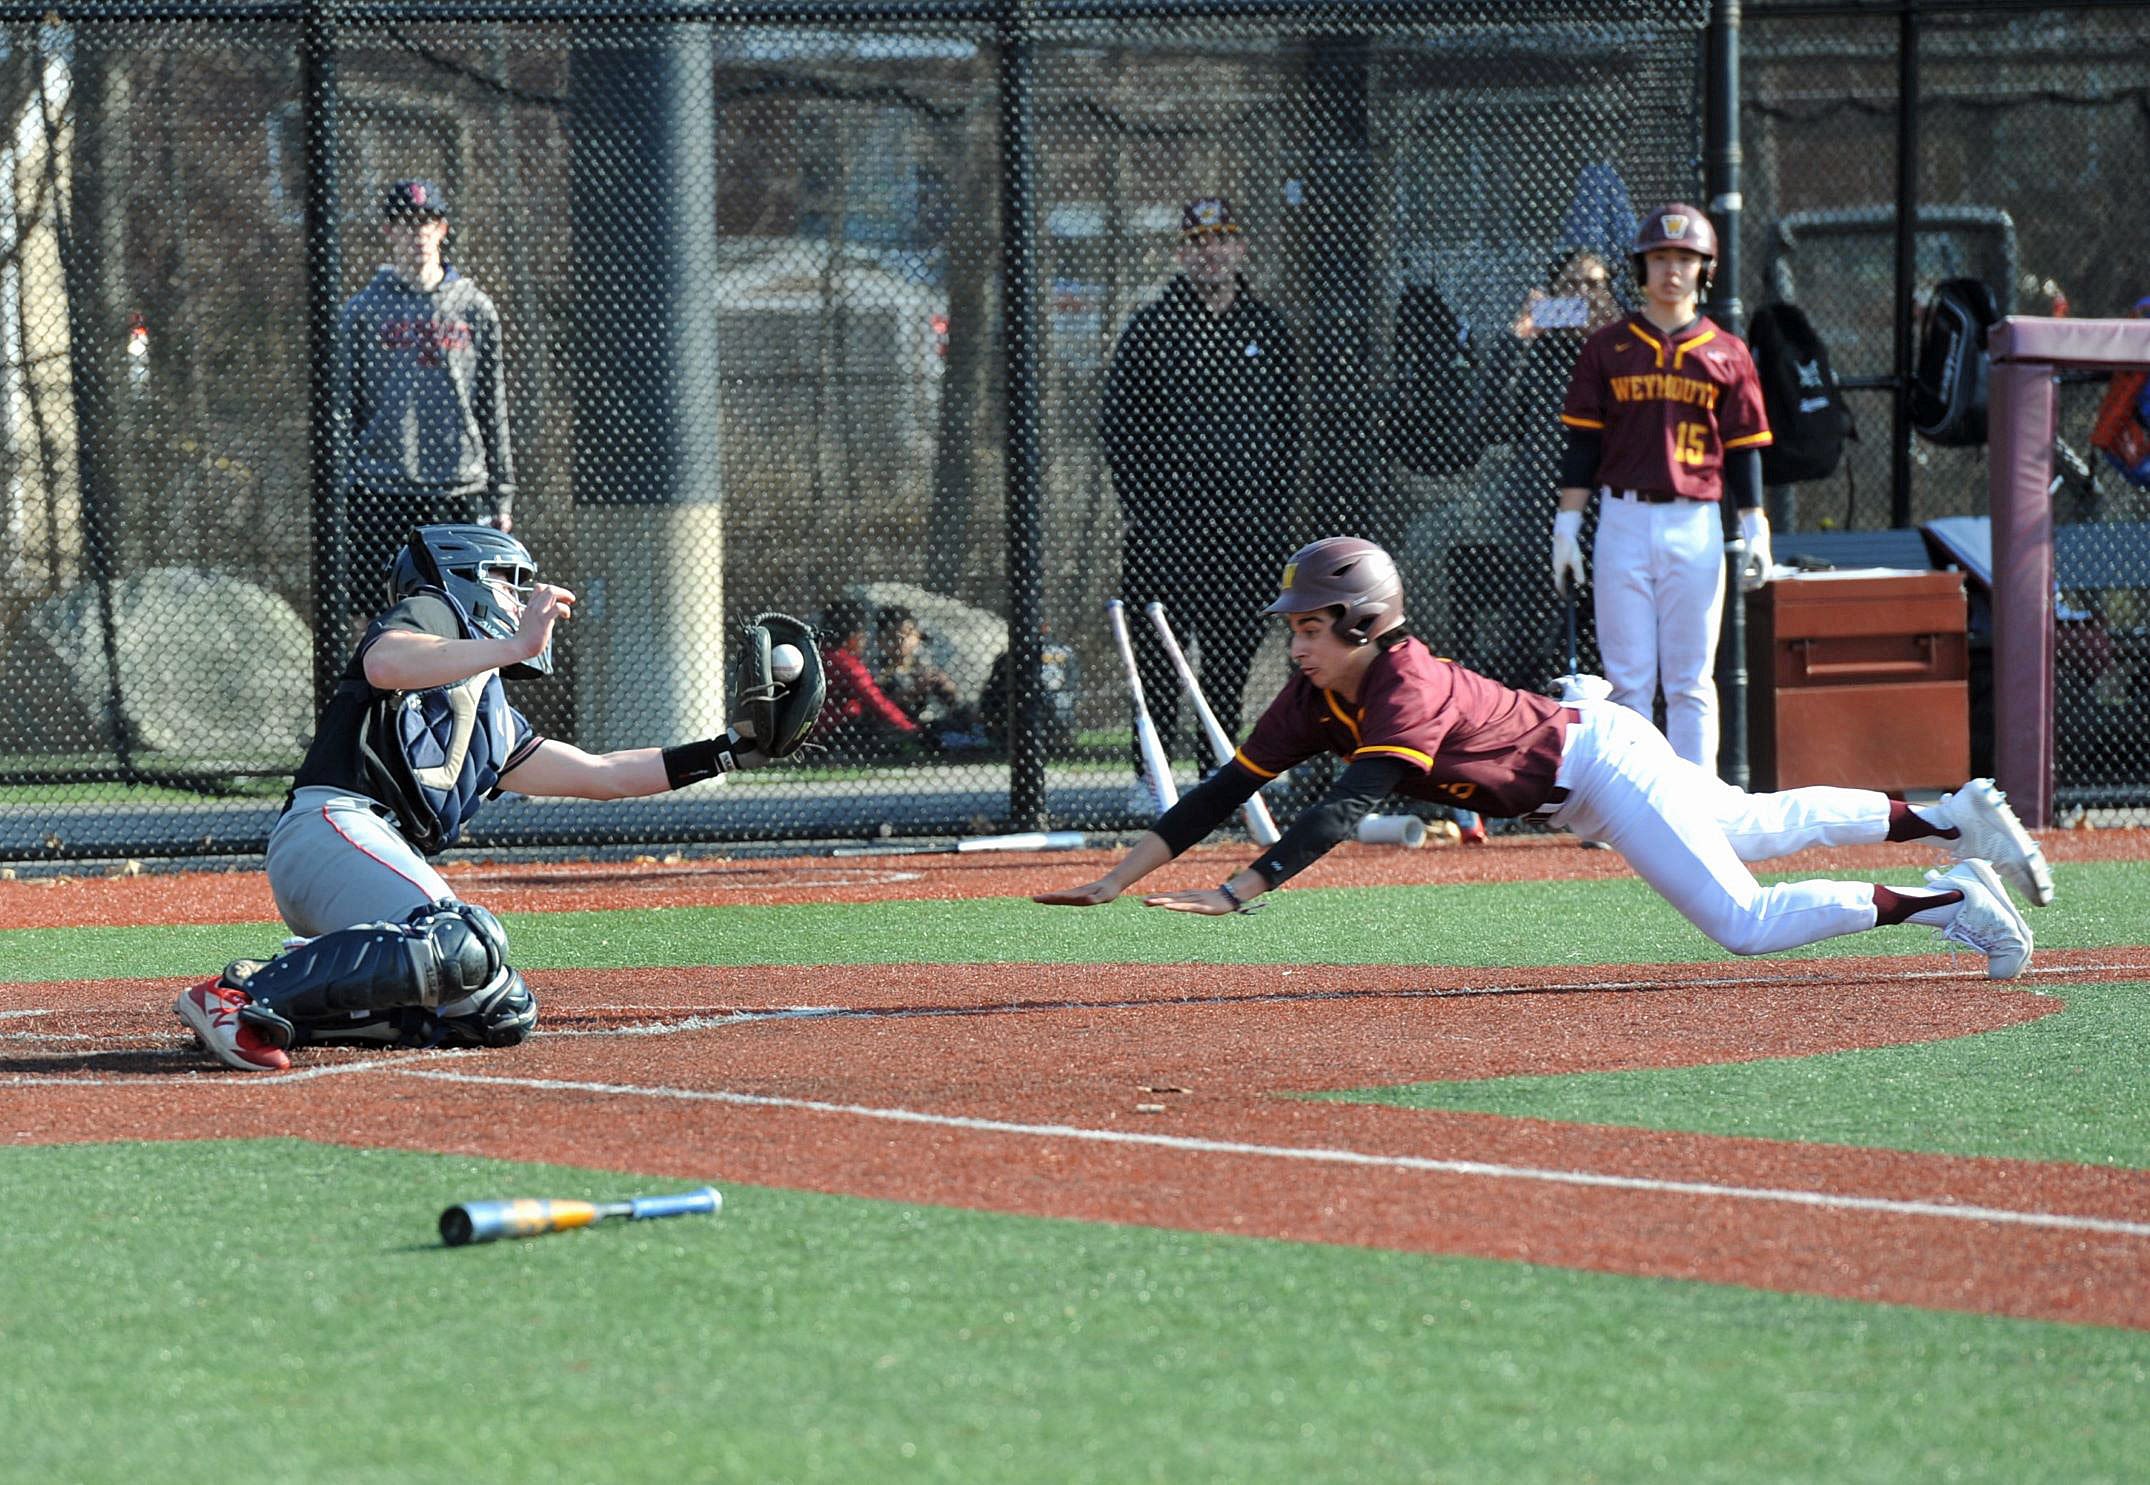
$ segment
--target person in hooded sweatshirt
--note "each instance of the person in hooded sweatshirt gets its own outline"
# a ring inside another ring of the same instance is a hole
[[[463,521],[512,530],[514,486],[499,313],[489,297],[445,260],[451,218],[443,192],[431,181],[411,179],[392,182],[383,192],[380,215],[389,259],[343,307],[338,340],[349,444],[350,613],[361,621],[378,607],[387,568],[415,526]]]

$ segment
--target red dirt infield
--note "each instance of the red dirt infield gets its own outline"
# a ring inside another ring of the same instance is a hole
[[[1977,1034],[2039,1018],[2062,1005],[2034,988],[2150,976],[2150,949],[2039,955],[2031,989],[1996,986],[1944,956],[1487,971],[1401,967],[931,965],[755,968],[748,997],[737,969],[533,972],[546,1019],[530,1044],[494,1053],[305,1050],[282,1078],[226,1073],[199,1055],[170,1011],[170,980],[0,985],[0,1126],[13,1143],[219,1137],[262,1128],[330,1142],[464,1153],[1045,1216],[1494,1258],[1886,1302],[2150,1330],[2150,1172],[1693,1135],[1341,1103],[1294,1094],[1404,1082],[1796,1056]],[[457,889],[502,909],[1009,895],[1087,880],[1106,858],[1093,852],[993,860],[951,856],[455,868]],[[258,873],[0,882],[0,924],[247,921],[271,916]],[[1625,875],[1617,857],[1537,841],[1428,852],[1345,850],[1310,875],[1311,884]],[[1902,846],[1792,858],[1786,866],[1849,874],[1931,860]],[[2130,831],[2049,843],[2058,861],[2144,854]],[[1211,846],[1174,869],[1203,884],[1246,850]]]

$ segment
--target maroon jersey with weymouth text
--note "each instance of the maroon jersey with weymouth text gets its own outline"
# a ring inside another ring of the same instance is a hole
[[[1757,374],[1746,344],[1702,316],[1677,335],[1666,335],[1637,315],[1594,333],[1584,344],[1560,418],[1572,428],[1603,432],[1597,483],[1618,490],[1631,489],[1712,501],[1719,500],[1724,453],[1772,442]]]
[[[1421,640],[1408,636],[1386,645],[1369,667],[1356,703],[1295,675],[1264,713],[1233,761],[1264,781],[1323,751],[1349,758],[1389,756],[1408,764],[1413,772],[1395,791],[1407,797],[1449,804],[1500,817],[1524,815],[1544,803],[1554,786],[1568,724],[1579,720],[1577,713],[1548,698],[1515,690],[1431,653]]]

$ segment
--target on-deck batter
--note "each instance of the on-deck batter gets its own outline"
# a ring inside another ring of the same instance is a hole
[[[1609,701],[1570,704],[1515,690],[1436,656],[1405,627],[1402,587],[1392,559],[1372,542],[1331,537],[1301,549],[1284,569],[1281,594],[1266,611],[1288,615],[1296,673],[1231,760],[1181,798],[1104,877],[1033,899],[1051,905],[1102,906],[1207,835],[1271,777],[1323,751],[1350,760],[1325,796],[1295,819],[1278,844],[1216,888],[1154,894],[1146,905],[1205,914],[1241,912],[1352,834],[1360,817],[1388,794],[1455,804],[1498,816],[1525,816],[1606,841],[1655,889],[1711,939],[1737,954],[1766,953],[1883,925],[1919,923],[1986,955],[1991,978],[2013,978],[2029,963],[2033,937],[1995,869],[2035,902],[2050,902],[2053,884],[2041,852],[1988,781],[1976,781],[1924,810],[1867,790],[1820,787],[1751,795],[1676,755],[1659,732],[1631,709]],[[1808,847],[1929,838],[1958,859],[1922,890],[1826,879],[1762,886],[1747,864]]]
[[[1591,491],[1601,495],[1593,559],[1598,642],[1613,699],[1649,717],[1660,688],[1665,698],[1667,736],[1679,756],[1715,771],[1718,747],[1717,703],[1713,672],[1725,582],[1721,504],[1727,486],[1734,492],[1747,549],[1740,574],[1744,591],[1762,586],[1770,567],[1768,520],[1763,512],[1759,449],[1771,441],[1757,373],[1745,344],[1697,312],[1700,296],[1710,287],[1717,247],[1715,231],[1699,210],[1676,202],[1650,213],[1638,231],[1631,260],[1645,299],[1642,311],[1593,334],[1583,348],[1560,416],[1568,431],[1551,549],[1554,588],[1585,581],[1578,532]]]

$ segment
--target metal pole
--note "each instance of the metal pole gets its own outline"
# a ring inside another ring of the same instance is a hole
[[[1912,318],[1916,271],[1916,241],[1918,214],[1919,0],[1900,0],[1899,25],[1894,311],[1894,368],[1895,390],[1891,427],[1891,484],[1890,527],[1901,528],[1911,526],[1912,437],[1911,412],[1915,348]]]
[[[997,21],[1001,161],[1002,299],[1006,389],[1006,555],[1009,596],[1009,827],[1019,830],[1045,828],[1046,815],[1040,675],[1042,602],[1042,484],[1039,274],[1037,251],[1037,167],[1034,111],[1035,57],[1029,26],[1030,0],[1008,0]]]
[[[1714,0],[1708,35],[1707,59],[1710,72],[1705,119],[1707,185],[1712,219],[1718,235],[1716,276],[1709,306],[1710,317],[1733,335],[1744,334],[1744,309],[1741,295],[1742,153],[1739,119],[1741,0]],[[1745,596],[1739,585],[1739,556],[1731,543],[1741,535],[1733,500],[1720,502],[1727,547],[1727,575],[1715,675],[1720,701],[1719,773],[1725,781],[1744,789],[1750,780]]]
[[[313,680],[316,711],[334,690],[344,665],[350,553],[344,482],[348,436],[342,388],[337,384],[339,303],[342,281],[339,217],[337,70],[335,31],[324,3],[306,8],[301,38],[302,70],[301,115],[304,135],[306,274],[308,308],[310,499],[313,609]]]

